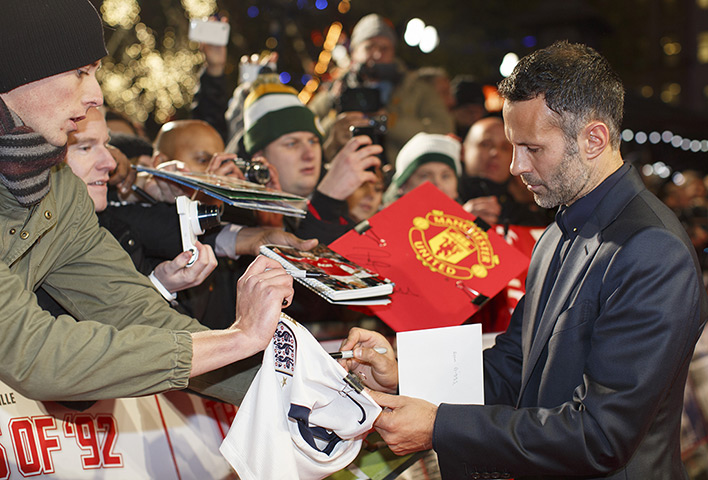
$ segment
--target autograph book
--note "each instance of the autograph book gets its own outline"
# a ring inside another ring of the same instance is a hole
[[[264,255],[277,261],[288,270],[294,271],[301,270],[318,276],[309,278],[293,275],[296,280],[324,298],[331,303],[346,305],[381,305],[390,303],[390,295],[393,290],[393,284],[387,279],[380,276],[375,272],[356,264],[321,244],[309,251],[301,251],[288,246],[266,245],[260,246],[260,252]]]
[[[370,311],[397,332],[460,325],[477,311],[487,300],[495,295],[528,267],[529,258],[509,244],[488,225],[474,217],[430,183],[426,182],[331,243],[330,248],[366,268],[371,269],[390,279],[395,285],[391,305],[368,307]]]
[[[241,208],[271,212],[302,218],[306,215],[306,199],[299,196],[271,189],[262,185],[231,177],[203,173],[189,172],[174,172],[138,166],[135,168],[140,172],[145,172],[203,192],[228,204]]]

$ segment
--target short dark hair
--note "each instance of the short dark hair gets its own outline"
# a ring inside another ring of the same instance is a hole
[[[608,125],[611,145],[614,149],[619,149],[621,138],[620,129],[623,117],[624,89],[622,82],[607,60],[595,50],[585,45],[562,41],[523,57],[516,66],[511,75],[500,82],[498,91],[502,97],[511,102],[531,100],[543,95],[547,107],[559,115],[559,126],[568,140],[576,141],[581,128],[591,121],[599,120]]]

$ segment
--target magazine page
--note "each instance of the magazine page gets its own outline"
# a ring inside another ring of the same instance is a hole
[[[202,173],[167,171],[139,166],[135,168],[140,172],[148,173],[203,192],[228,204],[242,208],[278,213],[290,216],[305,217],[306,198],[284,192],[271,189],[262,185],[231,177]]]
[[[261,253],[275,259],[284,265],[286,269],[295,269],[320,275],[314,278],[302,278],[295,276],[297,280],[333,300],[346,300],[387,295],[392,292],[393,286],[391,282],[372,271],[353,263],[324,245],[320,245],[309,251],[303,251],[285,246],[270,245],[261,247]]]

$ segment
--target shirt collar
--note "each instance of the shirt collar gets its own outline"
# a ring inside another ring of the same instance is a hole
[[[585,196],[579,199],[569,206],[561,205],[556,215],[556,222],[561,230],[564,238],[574,240],[580,230],[587,221],[601,200],[609,191],[625,174],[630,168],[629,164],[624,164],[609,176],[599,185]]]

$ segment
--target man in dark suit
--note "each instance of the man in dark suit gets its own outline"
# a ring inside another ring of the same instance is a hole
[[[636,171],[622,160],[619,148],[624,91],[620,80],[603,57],[586,46],[560,42],[523,58],[510,77],[500,83],[507,136],[515,148],[511,171],[521,178],[543,208],[560,207],[556,218],[538,242],[530,264],[526,293],[513,314],[510,327],[484,355],[486,405],[433,405],[422,400],[374,392],[375,401],[388,409],[377,419],[376,428],[396,454],[435,448],[444,478],[556,478],[669,479],[688,478],[681,462],[679,438],[683,390],[692,353],[707,316],[707,300],[694,250],[676,217],[655,197],[647,191]],[[376,355],[370,347],[385,346],[383,337],[356,329],[341,348],[355,350],[355,360],[348,365],[390,392],[397,382],[392,355]]]

